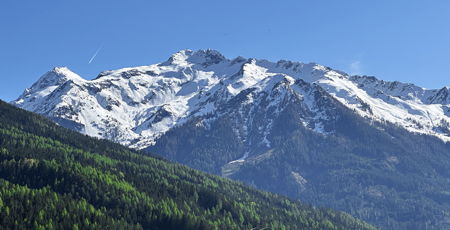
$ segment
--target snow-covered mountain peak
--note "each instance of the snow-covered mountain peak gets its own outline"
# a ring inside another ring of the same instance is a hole
[[[66,67],[54,67],[54,68],[43,75],[41,77],[36,83],[34,86],[41,85],[59,85],[69,80],[75,81],[76,82],[83,81],[84,79]]]
[[[24,104],[35,104],[39,102],[50,94],[55,90],[62,87],[67,83],[70,82],[79,84],[85,81],[85,80],[75,73],[66,67],[55,67],[40,77],[38,81],[33,84],[30,88],[25,89],[24,93],[20,96],[20,100],[16,100],[14,103],[18,105],[23,104],[26,106],[28,106]]]
[[[227,60],[221,53],[217,51],[212,49],[200,50],[194,51],[189,49],[185,49],[178,52],[174,54],[169,58],[167,62],[162,64],[168,64],[184,66],[193,65],[198,64],[204,66],[204,67],[219,63]]]
[[[174,54],[164,63],[101,72],[95,80],[85,80],[65,67],[57,67],[43,75],[31,88],[26,90],[13,104],[22,108],[46,115],[62,124],[70,123],[83,133],[98,137],[107,138],[135,148],[144,148],[155,143],[160,136],[171,129],[193,119],[200,119],[206,115],[212,120],[216,119],[234,106],[247,112],[240,115],[243,119],[255,111],[267,109],[257,107],[264,104],[274,109],[272,115],[278,116],[288,101],[296,99],[305,106],[305,117],[302,122],[315,131],[323,133],[333,133],[322,126],[333,116],[323,114],[324,106],[320,98],[334,98],[363,117],[380,121],[387,121],[401,126],[410,131],[434,135],[444,140],[450,140],[450,103],[449,88],[445,87],[439,90],[429,90],[410,84],[382,81],[374,77],[360,76],[350,76],[342,72],[314,63],[304,63],[281,60],[277,62],[259,59],[239,57],[229,60],[216,50],[183,50]],[[262,133],[269,133],[269,125],[261,128]],[[251,124],[237,124],[251,128]]]
[[[56,66],[58,67],[54,67],[50,72],[52,72],[63,75],[70,77],[80,78],[80,76],[76,74],[67,67],[65,66]]]

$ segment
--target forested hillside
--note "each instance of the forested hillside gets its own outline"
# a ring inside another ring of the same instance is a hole
[[[145,156],[137,152],[105,140],[99,140],[85,136],[58,126],[41,117],[14,107],[0,101],[0,226],[5,229],[175,229],[261,229],[265,228],[278,229],[374,229],[371,226],[355,219],[347,214],[326,209],[312,207],[277,195],[259,191],[236,182],[207,174],[151,156]]]

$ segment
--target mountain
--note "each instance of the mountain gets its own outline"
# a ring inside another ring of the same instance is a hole
[[[19,109],[0,101],[0,224],[3,229],[170,229],[375,229],[369,225],[354,219],[347,214],[326,209],[313,207],[276,195],[259,191],[228,179],[210,175],[155,157],[145,155],[114,143],[85,136],[58,126],[40,116]]]
[[[317,93],[331,96],[360,115],[378,121],[394,123],[412,132],[434,135],[445,141],[450,140],[450,105],[449,88],[445,87],[439,90],[428,90],[409,84],[381,81],[373,77],[349,76],[344,73],[313,63],[307,64],[285,61],[274,63],[264,60],[248,59],[240,57],[229,60],[215,50],[202,50],[194,52],[190,50],[183,50],[173,55],[165,62],[153,65],[102,72],[94,80],[86,80],[64,67],[55,68],[44,75],[12,103],[18,107],[44,115],[65,126],[95,137],[106,138],[134,148],[141,149],[154,145],[157,139],[170,129],[200,117],[209,116],[211,120],[219,118],[225,104],[240,100],[248,104],[259,106],[257,102],[263,100],[267,103],[265,109],[284,109],[277,107],[280,103],[277,93],[295,95],[305,104],[306,113],[302,122],[309,128],[316,132],[325,134],[334,132],[332,128],[326,126],[327,121],[334,119],[323,113],[314,96]],[[234,129],[244,137],[251,127],[250,121]],[[260,134],[269,132],[270,127],[261,127]],[[264,137],[263,142],[250,144],[271,145]],[[203,121],[202,125],[208,125],[211,121]]]
[[[165,158],[208,172],[236,179],[261,189],[282,194],[314,204],[346,211],[383,229],[445,229],[450,227],[450,159],[450,99],[448,86],[438,90],[429,90],[410,84],[383,81],[369,76],[350,76],[342,72],[313,63],[306,64],[288,61],[273,62],[239,57],[229,60],[215,50],[183,50],[173,55],[165,62],[153,65],[102,72],[94,80],[85,80],[66,68],[56,68],[47,73],[11,104],[44,115],[64,126],[95,137],[106,138],[131,147],[157,153]]]

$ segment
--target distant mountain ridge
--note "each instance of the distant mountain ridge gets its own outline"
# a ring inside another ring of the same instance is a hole
[[[25,109],[45,115],[64,125],[91,136],[110,139],[134,148],[142,149],[153,145],[159,136],[174,127],[192,119],[208,114],[217,114],[219,107],[232,100],[242,92],[253,90],[270,94],[278,84],[285,82],[297,97],[303,96],[304,91],[297,91],[297,84],[304,84],[310,91],[319,88],[362,116],[375,120],[394,123],[412,132],[422,133],[436,136],[445,141],[450,140],[450,105],[449,88],[445,87],[439,90],[428,90],[414,85],[397,82],[386,82],[373,77],[353,76],[313,63],[307,64],[288,61],[273,62],[239,57],[229,60],[215,50],[183,50],[174,54],[165,62],[159,64],[101,72],[95,80],[86,80],[64,67],[57,67],[45,74],[16,100],[11,103]],[[318,132],[327,133],[333,130],[323,130],[323,123],[327,118],[317,114],[305,120],[305,125]],[[276,96],[269,105],[278,104]],[[256,98],[248,98],[246,102],[250,103]],[[320,108],[310,107],[312,113]],[[312,106],[316,102],[304,100]]]

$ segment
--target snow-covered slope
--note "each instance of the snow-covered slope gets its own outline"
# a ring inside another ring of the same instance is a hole
[[[450,100],[448,87],[437,90],[427,90],[414,85],[395,82],[386,82],[373,77],[353,76],[313,63],[308,64],[286,61],[273,62],[239,57],[229,60],[215,50],[183,50],[174,54],[164,63],[102,72],[94,80],[86,80],[64,67],[57,67],[45,74],[16,100],[12,102],[16,106],[48,116],[60,124],[92,136],[109,139],[139,149],[145,148],[155,143],[157,138],[172,128],[195,118],[208,116],[199,125],[208,125],[208,121],[217,119],[226,112],[232,101],[239,100],[243,117],[250,117],[251,111],[263,109],[275,114],[282,111],[282,100],[288,95],[297,99],[303,103],[306,111],[302,121],[306,127],[326,135],[334,131],[325,127],[326,121],[335,118],[326,110],[322,108],[317,95],[330,95],[355,112],[370,119],[395,123],[412,132],[422,133],[436,136],[445,141],[450,141]],[[260,134],[260,144],[271,146],[266,137],[272,123],[268,119],[265,127],[258,127]],[[239,133],[248,132],[252,122],[247,120],[244,124],[236,124]],[[257,103],[263,96],[265,103]]]

